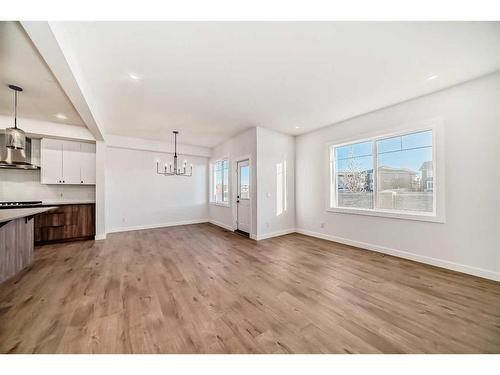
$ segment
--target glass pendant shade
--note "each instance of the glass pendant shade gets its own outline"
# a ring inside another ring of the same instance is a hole
[[[14,128],[13,127],[9,128],[5,129],[6,138],[5,136],[6,142],[6,146],[7,148],[24,150],[25,146],[26,137],[24,131],[18,128]]]

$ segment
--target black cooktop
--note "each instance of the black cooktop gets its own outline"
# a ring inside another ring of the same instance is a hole
[[[25,208],[29,208],[42,206],[42,201],[19,201],[17,202],[0,202],[0,209]]]

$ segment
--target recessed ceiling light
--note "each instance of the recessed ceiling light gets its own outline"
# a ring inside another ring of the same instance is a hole
[[[67,118],[67,116],[61,113],[56,113],[58,114],[53,115],[57,118],[61,120],[66,120]]]
[[[135,81],[137,81],[141,78],[138,75],[131,73],[129,74],[129,78]]]
[[[438,78],[438,75],[432,75],[428,77],[427,80],[428,81],[434,80],[434,79]]]
[[[300,126],[295,126],[295,129],[300,129]]]

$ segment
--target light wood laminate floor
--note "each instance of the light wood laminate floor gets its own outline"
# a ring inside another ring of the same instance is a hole
[[[88,241],[44,246],[35,251],[35,263],[30,269],[0,285],[0,352],[7,353],[445,353],[500,352],[500,283],[494,282],[401,259],[297,234],[256,242],[209,224],[192,225],[112,234],[104,241]]]

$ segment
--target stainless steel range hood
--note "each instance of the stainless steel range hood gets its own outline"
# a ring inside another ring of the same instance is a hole
[[[36,170],[41,168],[33,163],[32,162],[32,157],[34,153],[33,140],[26,137],[24,149],[20,149],[12,148],[6,146],[6,134],[0,133],[0,168],[15,169]]]

